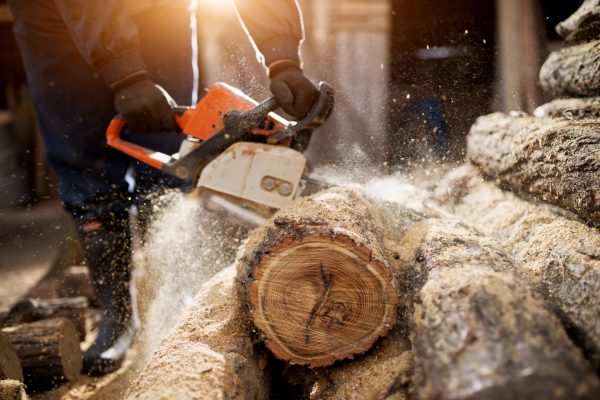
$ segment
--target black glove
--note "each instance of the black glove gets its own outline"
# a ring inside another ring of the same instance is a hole
[[[310,82],[299,68],[289,67],[275,71],[270,74],[271,83],[270,90],[284,111],[297,119],[301,119],[307,115],[319,98],[319,90]]]
[[[114,104],[116,111],[122,115],[130,131],[135,132],[174,132],[179,130],[172,108],[176,105],[175,101],[171,98],[165,90],[148,79],[144,79],[123,87],[115,91]]]

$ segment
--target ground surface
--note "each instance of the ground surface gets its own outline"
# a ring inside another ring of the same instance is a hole
[[[6,310],[12,303],[35,285],[51,268],[53,264],[58,258],[62,241],[67,229],[68,218],[57,201],[48,201],[26,209],[0,209],[0,311]]]

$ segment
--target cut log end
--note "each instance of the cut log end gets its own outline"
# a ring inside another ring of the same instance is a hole
[[[380,262],[370,260],[368,249],[356,247],[349,239],[314,236],[308,239],[283,246],[271,252],[269,256],[264,258],[254,271],[254,278],[249,289],[250,301],[254,311],[252,316],[255,323],[269,338],[268,346],[278,358],[313,367],[328,365],[335,361],[368,350],[376,339],[390,329],[395,319],[396,296],[389,270]]]
[[[78,332],[70,320],[63,318],[54,318],[15,326],[3,329],[10,339],[12,345],[21,361],[26,384],[34,388],[43,388],[54,385],[64,380],[71,381],[78,379],[81,373],[82,361]]]
[[[246,246],[246,261],[242,273],[243,289],[253,322],[261,332],[267,346],[277,358],[311,368],[325,366],[367,351],[379,337],[387,334],[395,322],[398,297],[393,274],[383,247],[379,216],[360,193],[351,189],[333,189],[300,201],[292,207],[280,211],[271,223],[255,232],[252,239]]]

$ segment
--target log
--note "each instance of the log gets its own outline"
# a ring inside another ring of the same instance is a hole
[[[448,219],[429,219],[423,224],[417,224],[405,234],[415,245],[413,249],[416,269],[414,284],[418,291],[412,319],[412,342],[415,360],[416,378],[420,398],[453,399],[526,398],[542,399],[563,398],[567,392],[571,398],[591,399],[599,392],[600,381],[579,351],[569,340],[559,321],[512,271],[514,267],[509,257],[491,241],[472,229]]]
[[[414,357],[415,381],[397,380],[406,389],[398,393],[399,398],[411,396],[413,383],[420,398],[453,399],[516,398],[562,398],[567,392],[571,398],[594,398],[600,385],[597,377],[578,349],[571,343],[559,321],[514,272],[512,260],[497,244],[427,202],[415,206],[403,189],[395,201],[374,200],[380,214],[385,221],[385,244],[396,262],[395,270],[403,283],[400,291],[412,293],[413,301],[405,296],[401,298],[400,326],[409,323],[411,330],[412,352]],[[346,387],[355,387],[355,399],[360,397],[363,382],[351,373],[346,375]],[[327,379],[319,379],[317,384],[327,396],[329,387]],[[355,368],[361,367],[360,363],[375,358],[372,350],[356,363]],[[379,371],[374,369],[369,371],[375,380]],[[384,365],[384,355],[379,362]]]
[[[334,362],[367,351],[380,336],[385,336],[395,323],[398,298],[394,278],[382,240],[381,222],[366,199],[353,189],[331,189],[307,198],[300,199],[291,206],[281,210],[267,223],[254,231],[246,245],[239,271],[243,296],[249,309],[249,314],[262,339],[277,358],[313,368],[330,365]]]
[[[0,399],[5,400],[25,400],[29,399],[25,391],[25,385],[18,380],[12,380],[9,379],[5,380],[0,380]]]
[[[566,218],[559,209],[530,203],[498,188],[490,182],[485,182],[473,166],[465,165],[450,172],[442,181],[436,192],[436,197],[455,213],[484,233],[498,240],[511,254],[516,261],[518,270],[550,303],[567,326],[575,340],[582,345],[589,359],[600,372],[600,289],[600,232],[579,222]]]
[[[540,69],[540,73],[539,78],[542,88],[555,97],[559,97],[570,96],[575,97],[600,96],[600,69],[597,67],[600,62],[600,40],[590,42],[568,47],[551,53]]]
[[[141,374],[128,390],[125,399],[210,399],[214,398],[227,399],[266,399],[269,395],[270,376],[267,367],[267,354],[254,346],[250,333],[251,329],[244,315],[242,305],[238,295],[235,266],[231,266],[218,273],[201,287],[195,303],[190,309],[183,320],[162,342]]]
[[[561,37],[571,43],[581,42],[600,38],[600,0],[585,0],[577,11],[568,18],[557,25],[556,30]]]
[[[577,120],[587,118],[600,118],[600,97],[592,97],[588,98],[567,98],[557,99],[536,108],[534,112],[534,117],[563,117],[572,120]]]
[[[2,322],[2,326],[9,326],[46,319],[61,317],[69,319],[73,324],[77,330],[81,341],[85,339],[86,333],[86,312],[89,306],[88,298],[82,297],[74,298],[50,299],[43,299],[25,298],[16,303],[10,310],[8,314]]]
[[[0,331],[0,380],[15,380],[22,381],[23,379],[22,368],[21,363],[14,349],[11,344],[10,340],[6,334]]]
[[[44,389],[58,384],[64,381],[73,381],[80,377],[82,365],[82,358],[77,331],[70,320],[63,318],[53,318],[6,328],[2,330],[10,339],[12,345],[20,359],[23,369],[24,380],[29,389]]]
[[[594,226],[600,226],[600,140],[600,125],[597,120],[589,119],[574,121],[563,118],[538,118],[523,116],[510,116],[499,112],[478,118],[468,136],[467,158],[485,175],[491,178],[504,189],[508,189],[527,199],[556,205],[576,214]]]
[[[337,363],[333,366],[314,370],[308,376],[304,377],[305,394],[303,398],[325,400],[395,399],[400,400],[414,398],[414,389],[412,385],[413,365],[412,354],[407,332],[398,324],[388,336],[383,338],[367,353],[354,360],[350,360]]]
[[[57,275],[44,279],[29,292],[25,297],[51,299],[79,297],[86,297],[93,306],[98,306],[90,275],[89,270],[86,266],[71,266]]]

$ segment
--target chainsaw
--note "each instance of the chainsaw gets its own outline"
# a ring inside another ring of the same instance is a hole
[[[177,154],[165,154],[139,145],[121,138],[126,121],[120,116],[116,116],[109,125],[106,135],[108,145],[157,169],[191,183],[205,195],[215,194],[227,200],[230,207],[220,203],[225,208],[237,207],[250,208],[265,216],[293,201],[298,196],[321,186],[307,178],[307,162],[302,152],[305,148],[312,132],[324,123],[332,112],[334,101],[333,87],[324,81],[319,84],[319,99],[306,117],[298,121],[290,121],[273,112],[280,106],[275,98],[269,98],[260,104],[240,91],[224,83],[215,83],[205,94],[194,107],[175,107],[174,112],[177,123],[185,137]]]

